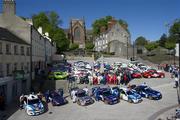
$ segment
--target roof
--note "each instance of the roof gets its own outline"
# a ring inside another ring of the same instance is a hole
[[[29,44],[17,36],[13,34],[13,33],[8,30],[4,28],[0,27],[0,41],[5,41],[12,42],[16,43],[29,45]]]

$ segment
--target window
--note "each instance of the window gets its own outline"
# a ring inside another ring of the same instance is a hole
[[[30,49],[31,48],[27,47],[26,55],[29,56],[30,56]]]
[[[3,65],[4,64],[0,63],[0,77],[3,77]]]
[[[21,70],[24,70],[24,63],[21,63]]]
[[[76,40],[80,40],[80,36],[81,32],[80,34],[80,28],[78,26],[76,29],[75,27],[74,34],[74,39]]]
[[[11,74],[10,70],[11,64],[6,64],[6,70],[7,76],[11,76]]]
[[[18,70],[17,69],[17,63],[14,63],[14,71]]]
[[[21,55],[24,55],[24,46],[21,46]]]
[[[0,41],[0,54],[2,54],[2,43]]]
[[[17,55],[18,55],[18,46],[16,44],[14,47],[14,54]]]
[[[11,54],[11,45],[10,44],[6,44],[6,54]]]
[[[29,68],[29,61],[27,64],[27,73],[29,73],[30,69],[29,71],[30,66]]]

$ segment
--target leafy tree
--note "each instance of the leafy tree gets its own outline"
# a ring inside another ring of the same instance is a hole
[[[114,18],[111,16],[105,16],[105,17],[95,20],[93,24],[92,25],[93,31],[93,35],[96,36],[100,34],[100,31],[101,27],[105,27],[106,31],[108,28],[108,22],[112,20]],[[121,19],[118,20],[118,21],[120,25],[124,28],[125,28],[125,31],[126,29],[129,33],[128,29],[128,25],[127,22]]]
[[[139,37],[135,40],[135,45],[138,46],[144,46],[148,43],[146,39],[147,38],[145,38],[141,36]]]
[[[151,42],[147,44],[146,43],[145,48],[150,52],[159,46],[158,45],[156,42]]]
[[[176,46],[174,41],[171,41],[170,38],[167,42],[166,40],[165,47],[166,49],[171,50],[175,48],[175,46]]]
[[[85,47],[86,49],[91,50],[94,48],[94,44],[91,42],[86,42]]]
[[[160,38],[159,42],[159,46],[164,47],[165,47],[165,43],[167,40],[168,39],[166,34],[163,34]]]
[[[71,43],[69,48],[71,49],[69,50],[74,50],[80,47],[79,46],[79,45],[75,43]]]
[[[50,12],[40,12],[39,14],[35,15],[32,16],[33,23],[36,28],[40,27],[40,25],[43,29],[43,33],[48,32],[51,39],[55,42],[56,42],[57,50],[58,53],[62,53],[61,52],[66,50],[70,47],[69,46],[70,41],[66,38],[66,34],[64,32],[59,26],[62,22],[60,19],[59,15],[56,12],[52,11]]]
[[[172,37],[175,42],[179,42],[177,41],[180,40],[180,19],[176,19],[173,24],[170,28],[169,31],[169,35],[170,33],[169,38],[170,36],[172,40]]]

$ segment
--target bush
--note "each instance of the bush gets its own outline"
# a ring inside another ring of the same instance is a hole
[[[92,42],[88,42],[85,44],[85,48],[88,49],[93,49],[94,48],[94,44]]]
[[[75,43],[71,43],[73,44],[70,44],[69,48],[70,50],[74,50],[80,47],[79,46],[79,45]]]

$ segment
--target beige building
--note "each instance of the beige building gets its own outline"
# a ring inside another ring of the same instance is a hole
[[[13,34],[11,32],[4,28],[0,28],[0,94],[3,94],[5,97],[6,102],[9,102],[14,99],[17,99],[17,95],[18,97],[21,93],[25,93],[29,91],[30,85],[30,44],[27,43]],[[23,80],[15,80],[14,76],[14,71],[16,71],[17,70],[24,70],[25,74],[25,79]]]
[[[31,20],[25,20],[15,14],[16,12],[16,4],[14,0],[3,0],[3,12],[0,16],[0,27],[4,30],[8,31],[8,33],[11,33],[13,37],[10,38],[12,39],[7,40],[2,37],[2,41],[3,41],[0,45],[0,50],[2,47],[2,51],[11,51],[13,54],[16,49],[17,49],[19,55],[9,54],[1,54],[0,65],[1,66],[0,70],[0,74],[4,74],[3,75],[0,80],[0,92],[2,91],[6,91],[5,94],[8,102],[9,102],[13,99],[11,91],[12,92],[9,88],[15,89],[17,86],[18,90],[17,95],[18,95],[24,92],[29,92],[31,84],[31,79],[33,79],[35,74],[35,70],[40,69],[45,69],[47,63],[51,63],[51,58],[56,52],[56,45],[51,40],[48,36],[47,32],[46,35],[43,34],[34,27]],[[15,67],[19,70],[24,70],[27,81],[22,80],[23,84],[24,85],[17,85],[13,88],[12,84],[14,80],[13,76],[7,76],[7,73],[11,74]],[[24,43],[22,44],[12,41],[16,38],[15,37],[19,38]],[[14,47],[15,45],[16,43],[18,47]],[[26,87],[24,91],[24,88],[21,87]],[[23,52],[23,54],[19,53]]]

